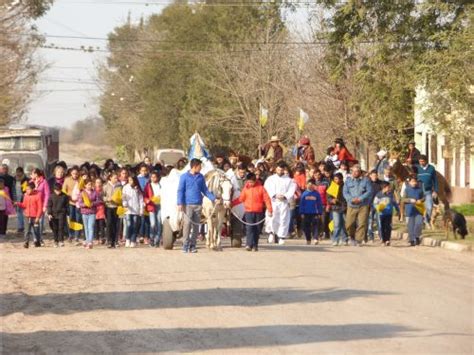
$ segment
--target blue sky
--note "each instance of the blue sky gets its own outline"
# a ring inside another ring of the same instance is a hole
[[[105,60],[106,53],[85,53],[78,51],[69,51],[49,49],[38,49],[38,57],[50,67],[42,74],[33,94],[34,100],[30,106],[27,118],[28,123],[56,126],[70,127],[74,122],[89,117],[98,115],[98,96],[100,92],[94,82],[96,78],[95,66]],[[146,17],[153,13],[158,13],[163,9],[165,1],[155,1],[161,3],[147,6],[140,0],[135,5],[130,1],[121,3],[117,0],[56,0],[50,11],[42,18],[36,22],[39,31],[44,34],[53,35],[92,37],[104,37],[116,27],[124,23],[130,12],[132,20],[136,21],[142,16]],[[106,41],[96,40],[47,38],[47,43],[65,47],[74,47],[89,46],[106,48]],[[291,16],[291,20],[297,27],[304,26],[307,16],[307,10],[301,9]]]

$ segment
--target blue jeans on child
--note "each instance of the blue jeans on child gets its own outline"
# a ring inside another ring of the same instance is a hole
[[[25,226],[25,222],[24,211],[23,209],[17,206],[15,206],[17,218],[17,230],[24,230]]]
[[[423,226],[423,216],[421,215],[415,215],[417,216],[412,216],[408,217],[408,230],[409,238],[410,242],[415,242],[416,238],[420,238]]]
[[[82,214],[83,225],[86,241],[86,243],[91,244],[93,243],[95,226],[96,219],[96,215],[94,214],[84,214],[83,216]]]
[[[373,241],[375,236],[374,223],[376,224],[378,233],[379,234],[379,238],[382,239],[381,231],[382,231],[381,223],[379,214],[374,207],[371,206],[369,214],[368,227],[368,238]]]
[[[131,242],[136,243],[140,225],[140,217],[141,216],[137,215],[126,214],[125,217],[127,229],[126,230],[126,240],[130,240]]]
[[[30,237],[32,234],[35,242],[39,243],[40,241],[40,236],[39,232],[40,232],[39,228],[39,224],[36,224],[35,219],[36,218],[28,218],[30,217],[26,218],[26,227],[24,231],[24,234],[25,242],[29,243]]]
[[[153,246],[154,245],[158,247],[161,239],[162,231],[161,211],[161,207],[158,205],[159,206],[155,206],[156,211],[152,212],[149,212],[150,231],[150,235]]]
[[[332,211],[332,217],[334,225],[334,229],[332,234],[332,238],[333,242],[338,242],[343,240],[345,243],[348,239],[347,234],[345,227],[345,217],[343,212]]]

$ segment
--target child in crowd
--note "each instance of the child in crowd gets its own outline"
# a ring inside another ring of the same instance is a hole
[[[14,210],[13,205],[8,187],[5,186],[5,180],[2,178],[0,178],[0,238],[4,238],[6,235],[7,228],[9,215],[14,215]]]
[[[160,244],[161,236],[162,232],[161,215],[161,186],[159,182],[159,172],[152,172],[151,174],[150,181],[146,184],[144,194],[144,201],[146,205],[146,209],[149,213],[150,225],[150,247],[154,247],[158,248]]]
[[[424,194],[423,189],[418,182],[416,175],[412,175],[409,179],[408,184],[405,189],[403,195],[403,201],[405,204],[405,213],[408,219],[408,231],[410,243],[411,246],[419,245],[423,224],[423,214],[422,212],[424,204]]]
[[[347,205],[343,195],[343,191],[344,183],[343,177],[341,173],[336,173],[333,178],[333,182],[339,186],[337,196],[327,195],[328,199],[328,204],[330,207],[330,211],[332,215],[332,219],[334,226],[333,232],[332,234],[333,246],[342,245],[342,243],[348,244],[348,239],[347,232],[345,228],[345,212],[347,208]]]
[[[51,194],[48,202],[47,211],[50,226],[53,232],[54,238],[54,247],[64,247],[64,243],[65,225],[67,221],[67,216],[69,203],[69,199],[67,195],[62,191],[62,185],[59,183],[55,183],[53,186],[53,194]]]
[[[86,241],[85,239],[84,247],[87,249],[93,249],[93,243],[95,227],[97,207],[101,202],[101,201],[93,186],[93,182],[88,179],[84,181],[84,189],[79,195],[78,200],[78,204],[80,208],[83,222],[83,227]]]
[[[311,244],[312,235],[313,231],[314,233],[315,244],[318,244],[318,238],[317,221],[321,216],[323,212],[323,206],[321,197],[319,193],[315,187],[315,180],[309,180],[306,186],[306,190],[302,193],[300,201],[299,210],[300,213],[303,217],[303,228],[308,246]]]
[[[330,164],[331,165],[336,169],[338,169],[340,165],[340,162],[334,146],[331,146],[327,148],[327,154],[324,160],[325,162]]]
[[[392,227],[392,222],[393,210],[396,203],[395,202],[390,183],[386,181],[381,182],[382,190],[378,192],[374,199],[374,207],[379,214],[381,231],[381,237],[383,245],[389,246],[391,237]]]
[[[118,245],[118,235],[119,231],[118,229],[120,225],[119,218],[117,211],[119,205],[121,205],[121,192],[122,186],[118,180],[118,176],[114,171],[108,176],[108,180],[106,184],[103,189],[104,191],[104,198],[106,209],[106,218],[107,224],[106,229],[107,233],[108,245],[109,248],[116,248]]]
[[[267,192],[264,188],[262,183],[257,178],[255,174],[249,173],[246,178],[246,182],[244,187],[241,192],[240,196],[232,202],[233,206],[243,203],[245,212],[244,215],[244,220],[250,225],[246,225],[246,250],[251,252],[253,249],[256,253],[258,250],[259,238],[261,229],[261,225],[255,224],[265,219],[265,206],[267,209],[268,216],[271,217],[273,212],[271,200]]]
[[[105,229],[106,227],[106,209],[104,201],[104,194],[103,183],[101,178],[95,178],[95,190],[98,196],[100,202],[98,203],[96,213],[95,233],[98,242],[103,245],[106,243]]]
[[[145,244],[148,244],[150,239],[150,214],[148,210],[144,210],[144,215],[141,221],[139,234],[141,243],[145,242]],[[141,191],[144,192],[146,186],[150,180],[150,172],[149,167],[145,162],[140,165],[139,169],[139,173],[137,177]]]
[[[26,219],[25,238],[24,248],[28,248],[29,246],[30,235],[33,234],[34,238],[34,247],[41,247],[40,236],[40,227],[39,225],[41,217],[43,213],[43,205],[41,197],[39,193],[35,189],[35,185],[32,181],[27,185],[24,197],[22,202],[17,202],[16,205],[24,210],[24,215]]]
[[[136,248],[137,236],[139,230],[141,218],[144,213],[144,201],[142,192],[137,177],[128,177],[128,183],[123,188],[122,196],[123,206],[126,210],[125,217],[127,229],[126,230],[126,242],[125,247]]]
[[[26,187],[28,183],[28,179],[26,176],[22,167],[17,167],[15,177],[15,182],[13,194],[13,202],[22,202]],[[17,233],[24,233],[24,218],[23,209],[17,206],[15,206],[17,218]]]

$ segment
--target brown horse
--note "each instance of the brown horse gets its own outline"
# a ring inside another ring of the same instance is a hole
[[[452,192],[448,182],[442,174],[437,171],[438,189],[438,199],[444,204],[445,210],[449,210],[449,201],[452,196]],[[392,172],[395,177],[404,183],[408,179],[412,172],[410,168],[402,164],[399,159],[399,155],[391,153],[391,158],[392,156],[391,162]]]

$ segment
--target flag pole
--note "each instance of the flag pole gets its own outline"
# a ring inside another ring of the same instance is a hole
[[[258,154],[259,158],[262,158],[262,148],[261,150],[262,142],[262,125],[260,119],[261,119],[262,111],[262,105],[260,101],[259,104],[259,112],[258,116],[259,134],[259,141]]]

